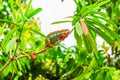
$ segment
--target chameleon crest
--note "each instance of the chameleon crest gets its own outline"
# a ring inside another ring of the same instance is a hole
[[[65,29],[61,30],[58,30],[50,33],[46,36],[48,37],[45,41],[45,47],[52,47],[52,45],[53,45],[59,41],[62,41],[63,40],[69,35],[70,31],[71,30]]]

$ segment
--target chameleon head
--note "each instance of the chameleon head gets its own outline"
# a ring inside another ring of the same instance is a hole
[[[62,34],[62,38],[65,38],[69,35],[70,31],[69,29],[64,29],[60,31],[64,34]]]
[[[71,32],[67,29],[63,29],[61,30],[55,31],[50,33],[46,36],[49,38],[45,40],[45,47],[51,47],[51,45],[53,45],[57,42],[65,39],[70,33]]]

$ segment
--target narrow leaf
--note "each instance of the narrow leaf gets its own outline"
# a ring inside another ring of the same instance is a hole
[[[81,47],[81,48],[78,55],[79,56],[78,61],[78,65],[80,65],[84,63],[86,58],[87,58],[88,53],[85,47]]]
[[[6,52],[10,51],[11,50],[12,50],[16,43],[16,39],[18,38],[14,38],[12,39],[8,42],[8,43],[6,47]]]
[[[104,30],[104,32],[111,36],[115,39],[119,38],[118,35],[107,26],[100,22],[102,21],[99,20],[94,18],[90,19],[88,18],[91,22],[97,25],[102,29]]]
[[[59,21],[53,22],[50,24],[57,24],[64,23],[71,22],[71,20],[65,20],[63,21]]]
[[[110,24],[115,28],[117,28],[117,25],[115,23],[110,20],[106,19],[107,18],[103,16],[99,16],[93,15],[94,17],[99,18],[105,21],[109,24]]]
[[[90,14],[96,10],[100,9],[100,5],[101,6],[109,2],[111,0],[105,0],[107,1],[102,1],[98,3],[92,4],[88,6],[84,6],[81,11],[80,13],[81,13],[83,17],[88,16],[86,15]]]
[[[77,31],[76,30],[75,28],[74,34],[75,40],[76,38],[77,47],[80,49],[82,45],[82,37],[78,35]]]
[[[25,11],[25,16],[27,16],[31,7],[32,0],[29,0],[28,4]]]
[[[6,25],[6,24],[5,22],[1,28],[0,26],[0,35],[2,35],[4,31],[4,29]]]
[[[72,22],[72,26],[74,26],[76,23],[77,22],[79,21],[80,17],[75,17]]]
[[[6,63],[9,59],[9,58],[3,55],[0,55],[0,59],[1,57]]]
[[[83,35],[83,38],[85,46],[88,52],[91,53],[92,51],[92,45],[91,45],[89,40],[87,36]]]
[[[19,60],[16,60],[18,65],[19,70],[22,70],[21,64],[20,64]]]
[[[28,29],[36,33],[45,38],[47,38],[47,36],[46,36],[40,32],[37,31],[33,29]]]
[[[12,35],[19,29],[17,27],[13,29],[7,34],[2,42],[2,46],[5,48],[7,44],[8,43],[10,38],[11,38],[11,34]]]
[[[76,23],[75,29],[78,35],[81,36],[83,34],[82,27],[79,23]]]
[[[43,10],[40,8],[38,8],[36,9],[27,16],[28,19],[32,18],[34,16],[40,12],[41,11]]]
[[[12,68],[12,64],[11,63],[4,69],[3,74],[4,72],[4,76],[7,76],[11,70]]]
[[[89,33],[87,37],[90,43],[89,44],[91,45],[93,52],[95,58],[98,63],[99,61],[98,60],[98,56],[96,55],[98,55],[96,43],[95,42],[90,34]]]
[[[95,26],[96,25],[90,24],[93,22],[86,21],[89,28],[92,30],[104,39],[109,45],[113,45],[114,43],[113,39],[111,38],[113,37],[111,37],[100,29]]]
[[[95,6],[98,7],[99,7],[103,5],[108,3],[109,2],[111,1],[109,0],[104,0],[106,1],[102,1]]]

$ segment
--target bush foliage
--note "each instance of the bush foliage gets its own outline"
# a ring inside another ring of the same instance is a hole
[[[120,78],[120,4],[120,0],[73,0],[76,5],[76,11],[75,9],[74,15],[66,17],[68,18],[66,19],[72,18],[72,21],[68,20],[69,21],[59,21],[51,23],[53,24],[57,24],[65,22],[71,22],[72,25],[75,26],[74,31],[74,37],[76,41],[76,45],[69,47],[67,47],[63,44],[59,44],[51,48],[47,48],[46,50],[43,50],[44,44],[46,37],[43,33],[41,33],[39,22],[39,19],[35,19],[34,16],[43,10],[42,9],[42,8],[33,9],[31,4],[33,0],[1,0],[0,3],[0,80],[72,80],[70,79],[77,80],[119,80]],[[100,46],[98,46],[97,39],[98,36],[102,38],[105,41],[101,42]],[[31,57],[32,52],[42,51],[43,49],[42,53],[37,55],[32,55]],[[60,0],[63,1],[64,3],[64,0]]]

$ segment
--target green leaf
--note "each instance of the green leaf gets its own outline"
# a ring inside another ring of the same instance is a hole
[[[101,65],[103,65],[104,58],[103,57],[101,52],[98,52],[98,58]]]
[[[83,33],[82,28],[80,24],[80,23],[77,22],[75,28],[78,35],[79,36],[81,36]]]
[[[65,54],[62,52],[61,47],[58,47],[57,50],[59,58],[65,59],[63,58],[65,58]]]
[[[95,42],[96,39],[96,35],[97,37],[96,33],[89,29],[89,32],[94,40]]]
[[[75,17],[72,22],[72,25],[73,27],[76,23],[77,22],[79,21],[80,17],[79,15],[79,17]]]
[[[0,62],[0,69],[3,65],[2,62],[1,64]]]
[[[106,26],[106,25],[102,24],[102,21],[101,21],[98,19],[99,17],[96,17],[94,16],[95,18],[93,18],[91,20],[94,24],[98,25],[102,29],[107,33],[113,37],[114,37],[115,39],[118,38],[118,35],[113,31],[109,27],[109,26]],[[105,21],[106,19],[104,19]],[[103,18],[102,19],[103,19]],[[108,22],[109,22],[109,21]],[[110,23],[109,24],[110,24]]]
[[[77,67],[76,67],[74,71],[70,74],[70,76],[72,75],[71,79],[74,80],[74,78],[80,75],[83,71],[84,70],[83,67],[79,66]],[[69,75],[68,75],[68,76],[69,76]]]
[[[29,11],[31,7],[32,0],[29,0],[28,4],[25,11],[25,16],[28,16],[29,12]]]
[[[79,13],[80,13],[82,8],[84,4],[84,1],[80,1],[74,0],[75,3],[77,7],[77,10],[75,10]]]
[[[8,43],[12,35],[16,32],[17,32],[18,28],[16,27],[13,29],[7,34],[2,42],[2,45],[5,49],[6,47],[6,46]]]
[[[77,77],[73,79],[76,80],[88,80],[89,77],[90,79],[91,74],[92,76],[93,70],[96,66],[97,67],[96,63],[97,63],[95,59],[96,58],[93,58],[90,63],[88,67],[87,66],[87,70],[86,68],[83,73],[82,73]]]
[[[25,37],[22,37],[21,40],[20,44],[23,51],[25,51],[27,46],[27,41]]]
[[[117,28],[117,25],[111,20],[108,18],[110,17],[106,16],[108,15],[102,12],[94,12],[92,16],[98,19],[98,18],[103,20],[107,23],[111,25],[113,26],[111,27]],[[95,14],[96,14],[96,15],[95,16]],[[100,16],[99,17],[99,15],[100,15]]]
[[[86,21],[87,24],[89,29],[93,30],[93,31],[104,39],[108,44],[113,45],[114,44],[114,40],[113,39],[110,35],[107,34],[99,28],[97,28],[94,24],[90,24],[93,22],[89,21]]]
[[[83,34],[81,25],[77,22],[75,27],[74,36],[76,40],[77,44],[77,47],[80,49],[82,46],[82,36],[81,38],[82,34]]]
[[[92,14],[92,12],[94,12],[96,10],[100,9],[100,5],[101,6],[109,2],[111,0],[105,0],[107,1],[102,1],[97,4],[95,3],[96,4],[92,4],[88,6],[84,6],[81,11],[81,16],[84,17],[88,15],[88,14]]]
[[[104,0],[106,1],[102,1],[97,4],[96,7],[99,7],[103,5],[108,3],[109,2],[111,1],[109,0]]]
[[[10,7],[11,11],[11,15],[15,17],[11,17],[14,18],[15,18],[16,12],[15,8],[14,7],[14,1],[12,0],[7,1],[9,2]],[[13,18],[12,20],[14,20]]]
[[[31,69],[29,60],[26,58],[22,59],[24,60],[26,65],[29,70]]]
[[[4,31],[5,26],[6,28],[6,24],[5,22],[1,28],[0,26],[0,35],[2,35]]]
[[[97,50],[97,46],[95,42],[95,39],[94,41],[92,37],[89,33],[87,37],[90,43],[89,44],[91,45],[95,59],[96,59],[97,62],[98,60],[98,56],[97,55],[98,51]]]
[[[16,60],[18,65],[19,70],[21,71],[22,69],[21,65],[19,61],[20,60]]]
[[[93,74],[93,70],[90,71],[84,75],[83,80],[85,79],[89,79],[92,74]]]
[[[19,71],[18,71],[16,76],[15,74],[14,80],[19,80],[19,79],[22,74],[22,73],[23,72]]]
[[[106,19],[106,18],[110,18],[109,17],[106,13],[98,11],[94,11],[91,16],[93,16],[93,14],[96,15],[98,15]],[[89,17],[89,16],[88,15],[88,17]]]
[[[83,38],[85,46],[88,52],[91,53],[92,51],[92,45],[90,43],[90,39],[89,41],[88,37],[83,34]]]
[[[11,20],[7,19],[2,20],[4,19],[0,19],[0,21],[6,22],[6,23],[18,25],[19,24],[17,24]]]
[[[106,72],[104,71],[100,71],[99,74],[96,79],[99,80],[105,80]]]
[[[86,59],[88,54],[87,50],[83,47],[82,46],[78,54],[79,59],[78,57],[78,65],[80,65],[84,63]]]
[[[16,41],[17,38],[14,38],[10,40],[6,46],[6,52],[10,51],[11,50],[15,47]]]
[[[1,58],[6,62],[7,62],[9,58],[3,55],[0,55],[0,59]]]
[[[64,58],[69,59],[66,64],[67,65],[66,70],[66,74],[69,75],[76,69],[73,67],[77,67],[76,66],[74,63],[74,59],[72,58],[68,58],[72,55],[74,54],[72,53],[69,54]]]
[[[3,74],[4,72],[4,76],[7,76],[9,73],[10,71],[11,73],[12,67],[11,63],[4,69]]]
[[[27,17],[27,19],[29,19],[36,15],[37,14],[42,11],[42,8],[38,8],[36,9],[30,13]]]
[[[110,72],[107,72],[106,77],[105,75],[105,80],[112,80],[112,75],[111,77]]]
[[[46,36],[40,32],[36,30],[32,29],[28,29],[36,33],[45,38],[47,38],[47,36]]]
[[[13,73],[17,73],[18,69],[18,67],[15,60],[14,62],[13,60],[12,65],[12,69],[13,67],[12,71]]]
[[[50,24],[57,24],[64,23],[71,22],[71,20],[65,20],[63,21],[59,21],[53,22]]]
[[[119,80],[120,78],[120,70],[116,70],[113,75],[111,75],[113,80]]]
[[[82,37],[77,34],[76,30],[75,28],[74,34],[75,40],[76,38],[77,47],[80,49],[82,45]]]

